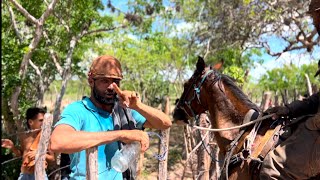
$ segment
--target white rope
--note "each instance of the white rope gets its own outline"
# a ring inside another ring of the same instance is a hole
[[[240,129],[240,128],[248,126],[257,122],[259,122],[269,118],[273,116],[275,114],[269,114],[271,115],[267,115],[257,119],[241,125],[227,128],[217,129],[206,128],[198,126],[190,126],[193,128],[203,130],[211,131],[215,132],[224,131],[236,129]]]

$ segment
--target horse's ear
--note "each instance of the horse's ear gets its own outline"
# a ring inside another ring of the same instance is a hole
[[[196,71],[200,73],[204,70],[206,65],[205,64],[204,59],[200,56],[198,56],[198,60],[196,66]]]
[[[224,61],[222,58],[220,62],[219,62],[213,66],[212,66],[211,70],[212,69],[218,70],[221,69],[224,63]]]

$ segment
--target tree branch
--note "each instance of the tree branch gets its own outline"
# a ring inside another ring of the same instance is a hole
[[[39,22],[37,19],[30,14],[29,13],[26,9],[25,9],[15,0],[8,0],[13,3],[16,8],[29,20],[35,24],[38,24]]]
[[[56,4],[57,0],[53,0],[46,11],[45,12],[41,17],[39,22],[37,19],[36,19],[31,15],[18,3],[14,0],[10,0],[16,7],[28,20],[32,21],[35,25],[35,30],[32,41],[29,45],[28,50],[24,55],[21,63],[20,66],[19,72],[20,82],[22,82],[25,78],[27,71],[27,67],[29,63],[29,59],[30,59],[35,49],[38,45],[40,41],[42,36],[43,26],[45,20],[49,15]],[[22,89],[22,85],[18,84],[15,88],[13,93],[10,99],[11,107],[13,114],[15,118],[19,117],[18,100]]]
[[[39,19],[39,21],[42,25],[44,22],[51,13],[53,10],[58,1],[59,0],[52,0],[52,1],[49,5],[46,10]]]
[[[13,11],[11,7],[11,6],[6,3],[6,4],[8,8],[12,24],[13,24],[13,27],[17,37],[18,37],[20,45],[23,41],[23,39],[18,29],[16,19],[15,21],[15,16]]]
[[[58,14],[54,12],[53,11],[53,15],[59,20],[62,25],[66,30],[69,34],[70,30],[70,28],[69,27],[62,17],[60,16],[58,15],[60,14]]]
[[[63,72],[63,70],[57,59],[55,55],[55,52],[50,48],[49,47],[49,52],[50,56],[52,59],[60,75],[62,76]],[[52,44],[52,43],[47,34],[45,30],[44,29],[43,34],[47,44]]]
[[[33,63],[31,59],[29,59],[29,64],[33,67],[36,72],[36,74],[40,76],[40,79],[42,78],[42,75],[40,70],[38,66]],[[41,81],[42,80],[40,80],[40,81]]]
[[[88,31],[82,34],[82,36],[85,36],[91,34],[102,32],[110,31],[121,28],[125,28],[127,26],[125,25],[120,25],[122,26],[107,28],[103,28],[94,30]]]

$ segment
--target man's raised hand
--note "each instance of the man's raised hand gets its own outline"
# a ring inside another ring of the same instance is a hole
[[[134,108],[138,105],[137,104],[141,102],[137,93],[133,91],[122,90],[118,87],[116,83],[113,83],[112,85],[119,98],[120,104],[120,105],[124,107]]]

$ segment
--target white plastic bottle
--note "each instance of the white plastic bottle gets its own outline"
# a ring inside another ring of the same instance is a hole
[[[139,142],[135,142],[133,143],[124,145],[122,149],[117,151],[116,152],[114,156],[112,157],[111,161],[111,165],[115,170],[119,172],[123,172],[127,170],[130,166],[138,157],[140,153],[140,150],[141,146]]]

